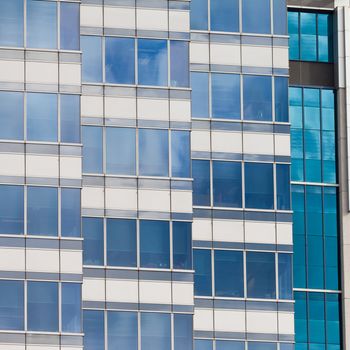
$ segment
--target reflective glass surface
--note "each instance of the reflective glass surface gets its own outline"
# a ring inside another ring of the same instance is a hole
[[[208,28],[208,0],[193,0],[190,4],[190,26],[192,30],[207,30]]]
[[[185,314],[174,314],[174,350],[193,350],[193,316]]]
[[[102,82],[102,38],[97,36],[81,36],[82,63],[82,82]]]
[[[189,87],[189,43],[185,41],[179,41],[172,40],[170,43],[170,85],[174,87]]]
[[[275,120],[279,122],[288,122],[288,78],[282,77],[275,77],[274,80],[275,102]]]
[[[194,280],[194,294],[197,296],[212,296],[212,286],[211,263],[211,250],[197,249],[193,249],[193,266],[195,271]]]
[[[0,139],[23,140],[24,136],[24,109],[23,111],[24,104],[23,93],[17,92],[10,92],[0,91]]]
[[[81,235],[81,190],[76,188],[62,188],[61,191],[61,235],[65,237],[80,237]]]
[[[287,164],[276,164],[276,175],[277,197],[277,209],[282,210],[290,210],[290,166]]]
[[[80,46],[80,13],[79,4],[70,3],[66,2],[62,2],[60,5],[60,48],[67,50],[79,50]]]
[[[216,343],[216,350],[243,350],[245,349],[245,345],[244,342],[235,341],[223,340],[217,340]]]
[[[81,291],[81,285],[77,283],[62,283],[62,331],[64,332],[81,333],[81,299],[82,298]]]
[[[141,346],[142,350],[171,350],[171,325],[170,314],[154,313],[141,313]]]
[[[196,339],[194,342],[194,350],[213,350],[213,342],[212,340],[208,340]]]
[[[104,350],[104,311],[87,310],[83,310],[83,319],[84,341],[84,349],[89,350]]]
[[[274,34],[283,35],[287,35],[287,4],[286,0],[274,0],[273,3],[273,23],[274,31],[273,29]]]
[[[289,300],[293,299],[292,284],[292,255],[290,254],[278,254],[278,273],[279,295],[279,299],[289,299]]]
[[[244,0],[242,3],[243,32],[249,33],[253,33],[268,34],[271,32],[270,5],[270,0]],[[259,18],[259,20],[256,19]]]
[[[206,160],[192,160],[192,176],[194,180],[193,183],[193,205],[210,206],[210,162]]]
[[[171,152],[172,172],[172,176],[175,177],[189,178],[191,170],[191,161],[190,138],[190,132],[186,131],[176,131],[172,130],[171,133]]]
[[[84,237],[83,246],[83,261],[84,265],[104,265],[104,250],[103,227],[103,218],[90,218],[84,217],[82,222],[83,224],[83,239]]]
[[[24,13],[24,9],[23,0],[2,0],[0,3],[0,46],[23,47],[23,33]]]
[[[235,32],[239,31],[239,0],[210,0],[210,10],[211,18],[210,16],[211,29],[212,31]]]
[[[177,222],[173,221],[173,268],[178,269],[192,269],[192,238],[191,229],[192,225],[188,222]]]
[[[83,148],[83,172],[88,173],[102,173],[103,163],[102,165],[103,159],[103,153],[102,128],[100,127],[84,126],[82,129],[82,139],[84,147]]]
[[[192,92],[191,97],[192,101],[191,106],[192,104],[192,117],[199,118],[209,118],[209,74],[207,73],[191,72],[191,84]]]
[[[74,143],[80,143],[80,95],[70,95],[62,94],[60,97],[60,124],[61,142]]]

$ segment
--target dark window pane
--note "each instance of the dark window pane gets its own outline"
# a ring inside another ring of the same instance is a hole
[[[84,344],[84,350],[105,350],[104,343],[104,311],[84,310],[83,317]]]
[[[216,343],[216,350],[243,350],[245,349],[244,342],[233,341],[223,340],[217,340]]]
[[[197,296],[212,296],[212,284],[211,261],[211,250],[195,249],[193,251],[193,267],[195,271],[194,282],[194,294]]]
[[[192,100],[192,117],[199,118],[209,118],[209,74],[207,73],[191,72],[191,84],[192,92],[191,96]]]
[[[103,146],[102,141],[102,128],[100,127],[84,126],[82,129],[83,154],[83,172],[88,173],[102,173]]]
[[[275,77],[274,81],[275,87],[275,120],[279,122],[288,122],[288,78],[282,77]]]
[[[174,314],[174,350],[193,350],[193,316],[185,314]]]
[[[8,92],[0,91],[0,139],[4,139],[23,140],[24,123],[23,112],[24,103],[23,98],[23,93],[17,92]],[[1,1],[0,6],[1,8]]]
[[[207,30],[208,28],[208,0],[193,0],[190,4],[190,26],[192,30]]]
[[[82,63],[82,82],[102,82],[102,38],[97,36],[81,36]]]
[[[210,162],[206,160],[192,160],[192,165],[193,187],[193,205],[210,206]]]
[[[283,35],[287,35],[287,7],[286,0],[274,0],[273,3],[273,16],[274,34]]]
[[[69,3],[62,2],[64,3],[60,3],[60,45],[61,49],[70,50],[79,50],[80,46],[80,23],[79,8],[79,4]]]
[[[171,40],[170,43],[170,62],[171,66],[170,73],[170,78],[171,86],[176,87],[189,87],[189,46],[188,42],[184,41],[179,41]]]
[[[80,194],[81,190],[73,188],[62,188],[61,191],[61,235],[65,237],[81,237],[81,199]]]
[[[141,346],[142,350],[171,350],[171,325],[170,314],[154,313],[141,313]]]
[[[80,95],[60,95],[60,109],[61,137],[61,142],[74,143],[80,143]]]
[[[191,223],[187,222],[173,222],[173,268],[178,269],[192,269],[192,244]]]
[[[84,217],[83,220],[83,261],[84,265],[104,265],[104,249],[103,226],[103,218],[88,218]]]
[[[81,300],[82,296],[81,293],[81,285],[77,283],[62,283],[62,331],[65,332],[81,333]]]
[[[24,7],[23,4],[23,0],[2,0],[0,3],[0,45],[2,46],[23,47],[23,28],[24,18],[23,11]]]
[[[172,177],[179,177],[190,178],[190,162],[191,158],[190,143],[190,133],[187,131],[171,131],[171,151],[172,173]]]
[[[215,31],[234,32],[239,32],[239,0],[210,0],[211,26],[211,30]]]
[[[292,255],[290,254],[278,254],[278,263],[279,295],[279,299],[293,299],[292,290]]]
[[[290,210],[290,169],[289,171],[290,166],[287,164],[276,164],[276,179],[277,185],[276,183],[277,189],[277,209],[282,210]]]
[[[270,0],[245,0],[242,2],[243,8],[242,12],[243,24],[243,32],[248,33],[255,33],[268,34],[271,32],[270,23]]]

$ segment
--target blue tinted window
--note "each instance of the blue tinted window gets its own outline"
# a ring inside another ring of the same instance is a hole
[[[290,121],[293,129],[294,128],[299,128],[297,129],[303,128],[303,124],[302,105],[302,90],[303,89],[299,88],[290,87],[289,90],[289,109]]]
[[[171,323],[170,314],[154,313],[141,313],[141,346],[142,350],[171,350]]]
[[[213,350],[213,344],[212,340],[202,340],[196,339],[194,342],[194,350]]]
[[[61,49],[70,50],[79,50],[80,44],[79,46],[80,40],[80,23],[79,8],[79,4],[69,3],[62,2],[64,3],[60,3],[60,45]]]
[[[112,266],[128,266],[135,267],[137,263],[136,222],[135,220],[119,219],[107,219],[107,265]]]
[[[306,61],[316,61],[317,57],[316,44],[316,13],[300,13],[300,50],[301,54],[300,55],[300,59]]]
[[[191,159],[190,142],[190,133],[187,131],[171,131],[171,151],[172,173],[172,177],[181,177],[190,178],[190,163]]]
[[[197,296],[212,296],[212,286],[211,263],[211,250],[193,249],[193,267],[195,271],[194,282],[194,294]]]
[[[323,14],[319,13],[317,16],[318,34],[318,60],[322,62],[330,62],[333,60],[333,56],[332,33],[333,26],[332,19],[332,14],[328,14],[324,13]]]
[[[313,343],[325,343],[325,310],[324,293],[308,293],[308,321],[309,341]]]
[[[210,8],[211,18],[210,16],[211,29],[212,31],[239,32],[239,0],[210,0]]]
[[[235,74],[214,74],[214,72],[211,76],[212,86],[212,118],[236,119],[240,119],[240,76]]]
[[[174,350],[193,350],[193,316],[185,314],[174,314]]]
[[[135,84],[135,40],[131,38],[118,38],[106,37],[105,46],[106,46],[105,61],[105,66],[106,82],[110,83],[123,84]]]
[[[108,174],[129,175],[136,175],[136,130],[131,128],[118,128],[106,127],[106,171]]]
[[[29,235],[57,236],[58,230],[58,196],[57,188],[45,187],[27,187],[27,230]]]
[[[277,185],[276,183],[277,189],[277,209],[282,210],[290,210],[290,166],[287,164],[276,164],[276,179]]]
[[[289,39],[289,59],[294,60],[299,60],[300,56],[299,50],[300,50],[299,29],[299,13],[297,12],[288,12],[288,33],[290,38]]]
[[[60,95],[60,123],[61,131],[60,129],[61,137],[61,142],[74,143],[80,143],[80,95]]]
[[[80,333],[81,331],[81,285],[77,283],[62,283],[62,331],[67,332]]]
[[[302,292],[294,292],[295,306],[295,330],[296,342],[299,343],[307,342],[307,312],[306,293]]]
[[[136,312],[116,312],[108,312],[108,332],[107,330],[108,338],[108,349],[119,349],[138,350],[138,318]]]
[[[89,350],[104,350],[104,311],[84,310],[83,317],[84,344],[84,349]]]
[[[174,87],[189,87],[189,43],[185,41],[176,41],[172,40],[174,41],[170,41],[170,85]]]
[[[24,105],[23,98],[23,93],[17,92],[6,92],[2,91],[0,94],[0,139],[4,139],[23,140],[24,135],[23,134],[24,127],[23,110]],[[1,8],[1,2],[0,5]]]
[[[245,204],[246,208],[269,209],[273,209],[274,205],[273,175],[273,165],[265,163],[245,163]]]
[[[243,350],[245,349],[244,342],[233,341],[221,340],[217,340],[216,343],[216,350]]]
[[[282,122],[288,122],[288,78],[282,77],[275,77],[274,81],[275,87],[275,121]]]
[[[246,258],[247,280],[247,298],[263,298],[272,299],[276,298],[275,277],[275,254],[273,253],[251,252],[247,252]]]
[[[287,7],[286,0],[274,0],[273,3],[273,18],[274,34],[285,35],[287,35]]]
[[[82,129],[83,154],[83,172],[88,173],[102,173],[103,148],[102,139],[102,128],[100,127],[84,126]]]
[[[58,126],[57,117],[57,94],[33,93],[27,93],[27,139],[30,141],[50,141],[54,142],[57,141],[57,130]]]
[[[169,226],[169,221],[162,221],[140,220],[140,253],[141,267],[162,268],[170,268],[170,249]]]
[[[335,129],[335,91],[333,90],[323,89],[321,90],[322,112],[322,130],[327,131],[334,131]]]
[[[173,222],[173,268],[178,269],[192,269],[192,246],[191,223],[187,222]]]
[[[104,250],[103,227],[103,218],[83,218],[83,254],[83,261],[84,265],[104,265]]]
[[[138,84],[145,85],[164,86],[168,86],[168,69],[167,46],[167,40],[143,39],[138,39]]]
[[[292,290],[292,255],[290,254],[278,254],[278,273],[279,295],[279,299],[293,299]]]
[[[139,174],[147,176],[169,176],[168,161],[169,154],[168,147],[168,130],[139,129]]]
[[[210,162],[206,160],[192,160],[192,165],[193,187],[193,205],[210,206]]]
[[[6,46],[19,47],[23,46],[23,25],[24,21],[23,8],[23,0],[2,0],[0,3],[0,46]]]
[[[248,342],[248,350],[276,350],[277,347],[277,343],[258,342]]]
[[[341,307],[339,294],[335,294],[327,293],[326,296],[326,324],[327,344],[341,344]]]
[[[317,89],[303,88],[304,108],[304,125],[305,129],[316,130],[320,130],[320,91],[321,90]]]
[[[16,281],[0,280],[0,328],[3,330],[24,330],[24,285],[23,281]]]
[[[207,30],[208,28],[208,0],[193,0],[190,4],[190,26],[192,30]]]
[[[271,32],[270,21],[270,0],[244,0],[242,4],[243,6],[243,11],[242,15],[243,21],[243,32],[250,33],[255,33],[268,34]],[[256,19],[259,18],[259,20]]]
[[[45,331],[58,332],[58,284],[53,282],[34,282],[30,281],[27,285],[27,328],[31,331]]]
[[[216,250],[214,255],[215,281],[215,295],[219,297],[244,297],[243,267],[243,253],[238,251],[234,251]]]
[[[102,38],[97,36],[81,36],[82,63],[82,82],[102,82]]]
[[[73,188],[62,188],[61,191],[61,235],[67,237],[81,237],[81,201],[80,194],[81,190]]]
[[[24,190],[23,186],[0,185],[0,198],[7,199],[0,201],[0,234],[24,234]]]
[[[27,46],[33,48],[40,48],[53,49],[57,48],[57,6],[56,2],[45,1],[31,0],[27,0]]]
[[[197,118],[209,118],[209,74],[205,73],[191,72],[191,84],[192,92],[191,96],[192,100],[192,117]]]

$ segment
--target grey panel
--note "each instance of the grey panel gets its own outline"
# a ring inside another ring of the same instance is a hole
[[[27,279],[44,280],[51,280],[58,281],[60,276],[59,273],[35,272],[26,272],[26,277]]]
[[[90,268],[84,267],[83,270],[83,276],[86,277],[104,278],[105,278],[105,269],[101,268],[101,269],[94,268]]]
[[[58,335],[53,335],[47,334],[43,335],[39,334],[28,334],[27,332],[26,337],[26,343],[29,344],[43,344],[58,345],[60,344],[60,340]]]
[[[43,178],[37,177],[39,178],[33,177],[27,177],[26,180],[26,184],[31,185],[43,185],[54,186],[58,186],[59,182],[59,179],[53,178]]]
[[[151,97],[162,98],[166,99],[169,97],[169,93],[168,89],[162,89],[144,88],[137,88],[137,96],[140,97]]]
[[[60,242],[60,247],[61,249],[78,250],[82,250],[83,248],[83,240],[76,240],[61,239]]]
[[[108,126],[114,126],[131,127],[136,127],[136,119],[117,118],[105,118],[105,125]]]
[[[80,156],[82,155],[82,146],[80,145],[60,145],[60,155]]]
[[[170,213],[166,212],[156,212],[140,211],[139,214],[139,218],[142,219],[160,219],[169,220],[170,218]]]
[[[26,144],[26,152],[29,153],[47,155],[58,155],[59,153],[59,149],[58,145],[38,144]]]
[[[212,64],[211,64],[210,65],[210,71],[215,72],[223,72],[240,73],[241,71],[241,66],[233,65]]]
[[[0,343],[5,343],[20,344],[25,343],[25,334],[7,333],[0,333]]]
[[[195,298],[194,303],[195,303],[195,307],[200,308],[213,308],[214,306],[214,301],[211,299],[203,299]]]
[[[167,39],[168,37],[168,32],[166,31],[145,30],[144,30],[137,30],[137,36],[140,38],[162,38]]]
[[[192,180],[187,181],[185,180],[171,180],[171,189],[174,190],[192,190]]]
[[[238,340],[244,339],[246,338],[246,334],[242,332],[231,332],[215,331],[215,338],[232,339],[240,339]]]
[[[241,39],[239,35],[231,34],[216,34],[210,33],[210,35],[209,37],[211,42],[230,43],[240,44]]]
[[[83,301],[82,304],[83,308],[87,308],[100,309],[105,309],[105,302],[99,301]]]
[[[82,126],[83,125],[87,125],[85,124],[92,125],[99,125],[97,126],[103,125],[103,118],[101,117],[86,117],[82,116],[81,119]]]
[[[137,303],[132,303],[114,302],[106,302],[106,307],[109,311],[109,309],[116,310],[135,310],[135,311],[139,310],[139,304]]]
[[[192,272],[172,272],[172,280],[175,281],[192,282],[193,282],[194,278],[194,273]]]
[[[277,334],[258,333],[247,333],[247,339],[250,340],[255,340],[272,341],[277,341]]]
[[[169,121],[148,120],[147,120],[138,120],[138,126],[141,127],[158,128],[164,128],[168,129],[169,127]]]
[[[104,0],[104,5],[107,6],[111,5],[120,6],[126,6],[135,7],[136,5],[136,0]]]
[[[217,159],[222,160],[220,159],[229,160],[241,160],[243,159],[243,155],[240,153],[235,153],[217,152],[212,152],[212,159]]]
[[[105,179],[105,185],[106,187],[123,188],[137,188],[137,179],[135,178],[128,178],[110,177],[106,176]]]
[[[137,270],[132,270],[106,269],[106,278],[126,279],[138,279],[138,276],[139,274]]]
[[[136,0],[136,5],[137,7],[162,8],[167,9],[167,5],[168,5],[166,0]]]
[[[80,34],[83,35],[103,35],[103,29],[98,27],[89,27],[81,26],[80,29]]]
[[[105,213],[106,216],[111,217],[119,217],[130,218],[137,218],[137,211],[117,210],[109,210],[107,209]]]
[[[132,29],[116,28],[109,28],[105,27],[104,30],[104,35],[109,35],[134,36],[136,35],[136,30]]]
[[[170,190],[170,180],[164,179],[157,180],[155,179],[145,179],[139,178],[138,180],[138,184],[139,188],[156,189],[165,189]]]
[[[189,41],[190,39],[190,33],[180,32],[169,32],[169,39],[173,39],[184,40]]]
[[[23,176],[8,176],[0,175],[0,183],[15,184],[24,185],[25,183],[25,177]]]
[[[175,129],[190,130],[191,128],[191,122],[184,122],[170,121],[170,127],[171,129]]]
[[[172,306],[172,310],[173,312],[186,313],[193,313],[194,311],[194,307],[189,305],[174,305]]]
[[[197,240],[193,240],[192,243],[193,247],[195,248],[199,247],[210,248],[212,247],[212,241]]]
[[[140,308],[141,310],[152,311],[166,311],[170,312],[172,308],[171,305],[165,304],[152,304],[140,303]]]
[[[58,238],[56,239],[35,238],[28,238],[27,236],[26,241],[26,247],[29,248],[34,248],[53,249],[59,249],[59,242]]]
[[[246,309],[249,310],[262,310],[277,311],[277,304],[276,302],[272,302],[250,301],[246,301]]]
[[[319,8],[326,8],[333,9],[334,7],[334,0],[288,0],[287,3],[288,6],[306,7]]]
[[[9,279],[25,279],[25,272],[15,271],[0,271],[0,278]]]
[[[214,308],[227,309],[245,309],[245,303],[244,301],[230,300],[220,300],[214,299]]]
[[[190,4],[189,2],[177,1],[169,1],[169,9],[173,9],[186,10],[190,10]]]
[[[154,280],[171,281],[171,272],[153,271],[139,271],[139,279],[142,280],[142,279],[147,280]]]
[[[62,62],[76,63],[80,63],[81,61],[81,54],[79,53],[70,53],[60,52],[59,55],[59,61]]]
[[[193,219],[193,214],[191,213],[180,213],[172,212],[171,215],[171,219],[174,220],[183,220],[192,221]]]
[[[94,186],[103,187],[105,182],[105,178],[102,176],[97,176],[83,175],[83,186]]]
[[[194,330],[193,335],[196,338],[213,338],[214,334],[214,332],[212,331],[200,331]]]
[[[61,345],[81,346],[83,345],[83,338],[82,336],[74,335],[61,335]]]
[[[244,243],[232,242],[223,242],[213,241],[213,247],[215,248],[219,248],[236,249],[244,249]]]

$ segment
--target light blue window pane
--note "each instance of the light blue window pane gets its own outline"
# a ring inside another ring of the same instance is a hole
[[[17,92],[6,92],[2,91],[0,94],[0,139],[23,140],[24,121],[23,112],[24,106],[23,93]],[[1,8],[1,1],[0,6]],[[0,24],[1,27],[1,21]]]
[[[214,206],[223,207],[233,207],[237,208],[242,207],[242,169],[241,162],[233,162],[217,161],[213,161],[213,194]]]
[[[300,48],[299,31],[299,12],[288,12],[288,33],[290,37],[289,40],[289,59],[292,60],[299,60],[300,56],[299,52]]]
[[[340,344],[341,340],[340,334],[341,332],[341,307],[339,295],[335,294],[327,293],[326,296],[326,321],[327,343],[330,344]]]
[[[306,186],[306,231],[308,235],[313,235],[322,236],[322,196],[321,187],[317,186]]]
[[[337,223],[337,200],[338,200],[337,196],[337,192],[336,188],[331,187],[327,187],[322,191],[324,192],[323,205],[323,227],[325,236],[331,236],[335,237],[338,235],[337,228],[338,228]]]
[[[304,179],[304,137],[302,129],[295,129],[291,128],[291,153],[292,157],[291,174],[291,179],[294,181],[303,181]]]
[[[192,165],[193,187],[193,204],[203,206],[210,206],[210,162],[206,160],[192,160]]]
[[[318,60],[322,62],[333,62],[333,53],[332,55],[333,49],[332,38],[333,32],[332,34],[333,27],[332,14],[323,14],[319,13],[317,16],[318,23]]]
[[[276,164],[276,179],[277,185],[276,183],[277,189],[277,209],[282,210],[290,210],[290,166],[286,164]]]
[[[213,350],[213,344],[212,340],[202,340],[196,339],[194,342],[194,350]]]
[[[300,39],[301,53],[301,60],[308,61],[317,61],[316,40],[316,13],[308,13],[304,12],[300,14],[300,31],[301,35]]]
[[[335,290],[340,289],[339,282],[339,268],[338,264],[339,258],[339,246],[338,237],[332,237],[326,236],[324,237],[325,257],[325,288],[329,290]]]
[[[248,33],[254,33],[267,34],[271,33],[271,29],[270,8],[270,0],[244,0],[242,6],[243,4],[243,11],[242,15],[243,21],[243,32]],[[259,20],[256,19],[259,18]]]
[[[265,163],[250,163],[246,162],[245,165],[245,204],[246,208],[267,209],[273,209],[274,205],[273,173],[273,165]]]
[[[104,249],[103,226],[103,218],[90,218],[84,217],[82,222],[83,224],[83,260],[84,265],[104,265]]]
[[[191,229],[192,225],[188,222],[173,222],[173,269],[192,269],[192,234]]]
[[[102,82],[102,38],[97,36],[81,36],[82,63],[82,82]]]
[[[141,346],[142,350],[171,350],[171,323],[170,314],[158,313],[141,313]]]
[[[273,5],[273,16],[274,34],[285,35],[287,35],[287,7],[286,0],[274,0]]]
[[[239,0],[210,0],[210,11],[211,15],[210,19],[211,27],[210,29],[213,31],[234,32],[239,32]]]
[[[84,342],[84,350],[105,350],[104,343],[104,311],[84,310],[83,315],[83,320]]]
[[[80,46],[80,19],[79,4],[68,3],[62,2],[64,3],[60,3],[60,45],[61,49],[70,50],[79,50]]]
[[[174,350],[193,350],[193,316],[185,314],[174,314]]]
[[[321,90],[322,112],[322,130],[334,131],[335,129],[335,91],[333,90],[329,90],[323,89]]]
[[[82,298],[81,291],[81,284],[75,283],[62,283],[62,331],[64,332],[81,333],[81,299]]]
[[[328,183],[336,183],[336,145],[335,146],[336,139],[334,131],[322,131],[322,164],[323,182]]]
[[[306,293],[304,292],[294,292],[295,306],[295,339],[297,343],[301,343],[306,342],[308,341],[307,318],[307,308]]]
[[[0,203],[0,234],[24,234],[24,186],[0,185],[0,196],[3,200]]]
[[[243,265],[243,253],[239,251],[221,250],[215,250],[214,253],[215,282],[215,295],[218,297],[244,297]]]
[[[102,173],[103,146],[102,141],[102,128],[100,127],[84,126],[82,129],[83,154],[83,173]]]
[[[189,43],[185,41],[179,41],[172,40],[170,43],[170,85],[174,87],[189,87]]]
[[[106,82],[110,83],[121,84],[135,84],[135,40],[131,38],[120,38],[106,37],[105,42],[105,66]]]
[[[278,254],[278,269],[279,299],[289,299],[289,300],[293,299],[292,280],[292,255],[290,254]]]
[[[139,174],[147,176],[168,176],[169,172],[168,165],[169,161],[168,130],[139,129]]]
[[[212,118],[236,119],[240,119],[240,76],[235,74],[218,74],[214,73],[211,75],[212,89]]]
[[[212,296],[212,284],[211,261],[211,250],[197,249],[193,249],[193,258],[195,274],[194,277],[194,294],[197,296]]]
[[[23,4],[23,0],[2,0],[0,3],[0,45],[2,46],[23,47],[23,28],[24,18],[23,11],[24,7]]]
[[[311,236],[311,235],[307,237],[307,263],[308,283],[308,287],[315,289],[324,289],[324,245],[323,238],[319,236]]]
[[[74,143],[80,143],[80,95],[68,95],[62,94],[60,97],[60,109],[61,142]]]
[[[289,90],[289,112],[290,120],[292,128],[299,128],[297,129],[303,128],[302,104],[302,89],[300,88],[296,88],[290,87]]]
[[[61,235],[65,237],[81,237],[81,190],[73,188],[62,188],[61,191]]]
[[[234,341],[221,340],[217,340],[216,343],[216,350],[243,350],[245,349],[244,342]]]
[[[306,288],[306,240],[304,235],[295,235],[293,239],[294,250],[295,252],[293,262],[294,262],[293,269],[294,277],[293,284],[294,282],[294,287],[299,288]]]
[[[190,26],[192,30],[207,30],[208,28],[208,0],[193,0],[190,4]]]
[[[27,47],[36,48],[40,48],[53,49],[57,48],[57,6],[56,2],[45,1],[37,0],[27,0]]]
[[[31,331],[44,331],[57,332],[58,330],[58,283],[50,282],[33,282],[31,281],[27,283],[27,328]]]
[[[305,180],[309,182],[321,182],[321,147],[320,132],[316,130],[305,130],[304,133],[305,160]]]
[[[294,350],[295,346],[295,344],[289,343],[280,343],[280,350]]]
[[[306,88],[303,90],[304,96],[303,94],[304,100],[304,125],[305,129],[311,129],[320,130],[320,89],[312,89]]]
[[[273,253],[251,252],[247,252],[246,258],[247,280],[247,298],[255,298],[272,299],[276,298],[275,277],[275,254]]]
[[[138,318],[136,312],[120,312],[108,311],[108,322],[107,320],[108,328],[108,349],[119,349],[138,350]]]
[[[325,343],[325,303],[324,299],[325,293],[308,293],[308,315],[309,341],[313,343]]]
[[[57,130],[58,126],[57,119],[58,121],[57,110],[57,94],[35,93],[27,93],[27,139],[30,141],[46,141],[57,142]]]
[[[137,254],[136,231],[136,220],[118,219],[107,219],[107,265],[112,266],[125,266],[136,267],[137,261]]]
[[[258,342],[248,342],[248,350],[276,350],[277,348],[277,343]]]
[[[136,175],[136,130],[132,128],[122,128],[106,127],[106,170],[107,174],[128,175]]]
[[[275,95],[275,120],[279,122],[288,122],[288,78],[282,77],[275,77],[274,81]]]
[[[140,223],[140,261],[141,267],[158,268],[170,268],[170,254],[169,221],[141,220]]]
[[[191,72],[191,81],[192,95],[191,93],[192,101],[192,117],[197,118],[209,118],[209,74],[205,73]]]
[[[58,232],[58,195],[57,188],[47,187],[27,187],[27,230],[29,235],[57,236]]]
[[[3,330],[24,330],[24,281],[20,281],[0,280],[0,328]]]
[[[268,121],[272,120],[272,82],[271,77],[265,76],[253,76],[245,75],[243,78],[243,86],[244,108],[244,119],[249,120]]]
[[[168,86],[168,65],[167,42],[166,40],[144,39],[138,39],[138,84],[143,85],[164,86]]]
[[[171,131],[171,152],[172,172],[172,176],[175,177],[189,178],[190,176],[191,159],[190,142],[190,133],[187,131]]]

